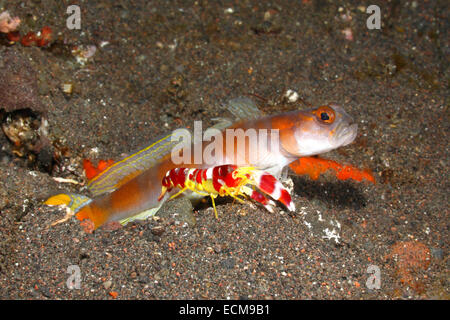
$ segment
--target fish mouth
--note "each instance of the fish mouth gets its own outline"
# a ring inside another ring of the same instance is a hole
[[[338,133],[335,139],[335,140],[339,146],[345,146],[353,142],[357,136],[358,126],[357,124],[350,124],[352,125],[348,125],[340,126]]]

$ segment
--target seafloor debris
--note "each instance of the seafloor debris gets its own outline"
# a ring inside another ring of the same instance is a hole
[[[53,33],[51,28],[45,25],[40,31],[36,33],[31,31],[26,34],[22,36],[20,32],[16,30],[20,24],[21,20],[17,17],[12,18],[7,10],[0,14],[0,33],[6,33],[6,37],[10,43],[8,44],[20,43],[24,46],[34,46],[43,47],[49,45],[53,37],[52,34]]]
[[[252,28],[253,32],[258,35],[271,34],[279,34],[283,29],[283,22],[279,13],[278,10],[273,9],[269,9],[264,13],[264,17],[263,22],[260,23]]]
[[[84,66],[95,54],[98,48],[94,45],[90,45],[84,46],[85,45],[81,45],[79,46],[74,46],[71,51],[76,60],[80,65]]]
[[[8,112],[24,109],[31,109],[32,111],[45,114],[45,110],[39,98],[36,75],[27,58],[17,51],[12,48],[6,48],[0,56],[0,109],[3,109]]]
[[[392,247],[391,253],[385,257],[388,259],[392,259],[396,262],[397,274],[401,284],[412,287],[417,293],[421,294],[425,292],[425,288],[420,276],[430,265],[430,249],[424,244],[417,241],[400,241],[395,244]]]
[[[53,157],[53,148],[47,136],[48,123],[46,119],[46,113],[44,107],[39,99],[35,73],[25,58],[18,53],[11,49],[6,49],[0,60],[0,105],[0,121],[2,130],[8,138],[13,144],[12,153],[20,157],[27,158],[33,162],[37,162],[38,166],[46,171],[50,172],[52,167]]]
[[[6,113],[1,122],[1,127],[4,133],[13,144],[12,153],[17,156],[28,159],[32,163],[38,163],[38,166],[50,173],[53,160],[53,148],[47,136],[48,123],[45,118],[33,112],[29,109],[22,109],[15,111]]]
[[[31,31],[26,34],[22,37],[19,31],[13,31],[8,33],[6,37],[10,42],[12,44],[19,42],[24,46],[32,46],[34,45],[40,47],[44,47],[51,43],[52,37],[52,30],[49,26],[45,26],[37,33]]]
[[[17,17],[11,17],[8,11],[5,11],[0,14],[0,32],[5,33],[7,33],[15,31],[20,24],[21,20]]]
[[[39,144],[42,143],[40,136],[45,135],[47,126],[44,121],[29,109],[23,109],[21,110],[7,113],[1,124],[2,129],[5,134],[14,145],[13,153],[21,157],[25,157],[26,150],[32,150],[39,148]]]
[[[343,35],[344,35],[346,40],[351,41],[355,40],[354,39],[353,32],[351,28],[346,28],[341,31]]]
[[[317,157],[304,157],[292,162],[289,166],[294,172],[299,175],[309,175],[312,180],[317,180],[321,174],[329,170],[340,180],[344,180],[351,179],[357,181],[367,180],[375,184],[375,179],[370,170],[361,170],[355,167],[348,165],[343,165],[337,162],[332,160],[324,159]]]

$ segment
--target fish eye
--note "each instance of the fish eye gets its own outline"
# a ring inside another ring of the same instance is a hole
[[[316,116],[319,121],[327,124],[331,124],[334,122],[335,118],[335,114],[334,110],[330,107],[326,105],[322,106],[321,106],[314,111],[314,112]]]

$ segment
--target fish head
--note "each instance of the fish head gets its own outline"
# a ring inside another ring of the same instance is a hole
[[[316,155],[330,151],[340,147],[345,146],[353,142],[356,138],[358,125],[354,122],[352,117],[345,112],[343,108],[335,104],[331,104],[321,106],[317,108],[298,112],[297,117],[292,128],[293,138],[296,140],[291,142],[289,146],[283,146],[291,155],[296,157]]]

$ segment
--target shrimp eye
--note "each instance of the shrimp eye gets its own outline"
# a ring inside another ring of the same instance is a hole
[[[319,121],[329,124],[333,123],[335,119],[335,114],[334,110],[330,107],[325,105],[326,106],[322,106],[316,109],[314,112]]]

